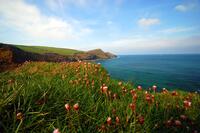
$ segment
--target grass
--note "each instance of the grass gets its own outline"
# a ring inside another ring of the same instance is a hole
[[[110,78],[108,74],[104,68],[97,64],[93,64],[84,62],[64,63],[29,62],[26,62],[20,67],[13,71],[0,73],[0,126],[0,132],[10,133],[11,132],[47,133],[52,132],[57,128],[61,133],[66,132],[123,132],[153,132],[178,132],[198,132],[200,128],[200,95],[195,93],[190,93],[182,91],[178,91],[170,92],[166,90],[159,92],[137,88],[137,87],[130,83],[122,82]],[[73,110],[73,105],[77,103],[79,104],[79,110]],[[68,110],[65,109],[65,104],[69,104],[71,108]],[[185,103],[184,105],[184,100],[192,105]],[[111,118],[111,121],[106,119]]]
[[[16,47],[25,51],[30,52],[42,54],[47,53],[54,53],[62,55],[71,55],[77,53],[83,52],[84,51],[72,50],[74,49],[59,48],[50,47],[40,46],[27,46],[19,45],[15,45]]]

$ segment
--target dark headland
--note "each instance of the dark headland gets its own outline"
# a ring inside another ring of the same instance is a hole
[[[70,49],[58,48],[49,47],[37,46],[26,46],[10,44],[0,43],[0,66],[2,67],[6,65],[13,64],[17,64],[22,63],[26,61],[37,61],[56,62],[71,62],[83,60],[94,60],[105,59],[109,59],[117,57],[117,56],[113,54],[108,52],[104,52],[104,51],[100,49],[96,49],[88,51],[82,51]]]

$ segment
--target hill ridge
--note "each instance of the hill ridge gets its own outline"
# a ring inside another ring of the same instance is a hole
[[[72,49],[62,48],[57,48],[41,46],[32,46],[16,45],[10,44],[0,43],[0,64],[20,63],[27,61],[38,61],[57,62],[69,62],[81,60],[89,60],[104,59],[108,59],[116,57],[116,55],[112,54],[108,54],[108,52],[104,52],[104,51],[100,49],[96,49],[87,51],[81,51]],[[32,48],[34,47],[35,49]],[[43,49],[38,49],[41,48]]]

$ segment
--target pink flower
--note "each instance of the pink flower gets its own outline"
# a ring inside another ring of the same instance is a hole
[[[75,103],[73,107],[75,111],[78,111],[79,109],[79,104],[77,102],[76,105]]]
[[[132,94],[133,97],[135,93],[135,89],[133,89],[129,92]]]
[[[134,113],[135,109],[136,105],[134,103],[130,103],[132,104],[129,104],[129,106]]]
[[[107,93],[108,87],[106,86],[102,86],[102,88],[101,88],[103,93]]]
[[[177,120],[175,120],[175,124],[178,128],[179,127],[182,125],[181,121]]]
[[[144,118],[145,117],[141,116],[138,118],[138,122],[142,125],[144,124]]]
[[[188,117],[184,115],[180,115],[180,117],[182,120],[186,120],[187,118]]]
[[[65,104],[65,108],[68,112],[70,109],[70,105],[69,104]]]
[[[184,103],[184,106],[187,110],[187,108],[191,107],[191,102],[187,100],[186,100],[182,103]]]
[[[155,86],[154,84],[152,88],[154,92],[155,92],[157,88],[156,84]]]
[[[118,116],[116,118],[116,124],[119,124],[120,122],[120,120]]]
[[[172,96],[177,96],[179,94],[175,91],[173,91],[172,94]]]
[[[117,97],[118,97],[116,93],[113,94],[113,99],[117,99]]]
[[[140,86],[137,87],[138,90],[142,90],[142,87]]]
[[[164,94],[168,93],[168,90],[165,88],[163,88],[162,93]]]
[[[53,133],[60,133],[59,129],[54,129]]]
[[[137,94],[134,94],[132,97],[135,102],[137,99]]]
[[[112,120],[111,117],[108,117],[107,120],[107,124],[110,125],[112,124]]]

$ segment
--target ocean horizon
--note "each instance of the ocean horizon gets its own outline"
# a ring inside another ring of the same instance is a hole
[[[158,86],[158,89],[161,90],[162,88],[166,88],[170,90],[175,89],[177,89],[189,91],[199,91],[200,89],[200,54],[138,54],[134,55],[118,55],[118,57],[113,59],[107,60],[101,60],[97,61],[97,62],[102,64],[113,78],[124,81],[132,82],[135,86],[140,85],[144,88],[147,89],[153,86],[154,85]]]

